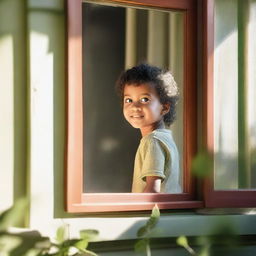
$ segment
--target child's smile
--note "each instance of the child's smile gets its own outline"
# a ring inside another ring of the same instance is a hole
[[[162,104],[161,104],[155,88],[154,88],[148,84],[135,85],[131,84],[132,85],[126,85],[124,89],[124,93],[123,112],[126,120],[135,128],[139,128],[143,136],[151,132],[157,128],[161,125],[163,126],[163,117],[166,112],[167,114],[166,107]]]

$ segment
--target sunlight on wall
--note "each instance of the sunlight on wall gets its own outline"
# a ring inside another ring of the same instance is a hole
[[[31,211],[30,226],[39,226],[43,231],[43,227],[48,228],[52,214],[52,210],[49,212],[53,204],[54,187],[53,182],[54,167],[53,159],[54,155],[53,150],[53,129],[53,75],[54,69],[53,54],[49,49],[49,37],[47,34],[34,31],[31,31],[30,36],[30,77],[31,117],[31,159],[30,163],[31,167],[30,184],[31,198]],[[38,220],[38,216],[41,216],[41,220],[39,224]]]
[[[13,186],[9,184],[13,184],[14,156],[13,152],[14,150],[14,139],[13,135],[14,131],[14,107],[13,76],[13,39],[11,35],[6,35],[2,37],[0,33],[0,54],[1,58],[0,65],[0,107],[1,111],[0,120],[0,140],[1,144],[0,149],[0,194],[6,196],[2,196],[0,202],[0,211],[7,208],[11,206],[13,202]]]

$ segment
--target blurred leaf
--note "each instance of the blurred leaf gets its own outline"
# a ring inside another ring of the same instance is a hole
[[[6,234],[7,235],[2,235],[0,238],[0,252],[3,253],[8,253],[17,247],[21,244],[22,240],[21,238],[15,236],[11,236]]]
[[[181,236],[179,237],[178,237],[176,241],[179,246],[180,244],[180,246],[185,248],[191,255],[196,255],[195,251],[189,246],[187,239],[185,236]]]
[[[160,213],[159,209],[157,205],[156,204],[152,210],[152,211],[151,215],[149,219],[144,226],[141,227],[137,232],[137,236],[140,237],[146,236],[150,235],[151,232],[154,227],[155,227],[158,222],[160,217]]]
[[[24,256],[38,256],[40,252],[40,250],[38,249],[33,248],[31,249],[30,249],[26,252]]]
[[[156,225],[159,219],[159,218],[154,217],[150,217],[150,218],[146,224],[146,228],[149,230],[153,229]]]
[[[198,255],[199,256],[210,256],[209,248],[211,248],[209,246],[205,245],[201,250]]]
[[[152,210],[152,213],[146,225],[147,228],[150,229],[154,228],[159,220],[160,216],[160,212],[158,207],[156,204]]]
[[[58,243],[62,243],[66,240],[68,239],[68,227],[69,226],[65,225],[63,226],[62,226],[57,229],[56,236],[56,240]]]
[[[0,218],[0,231],[6,230],[8,228],[15,225],[20,222],[20,221],[24,216],[25,211],[28,205],[28,200],[24,198],[17,200],[13,206],[5,211],[1,213]]]
[[[133,248],[135,248],[135,252],[142,253],[147,251],[147,248],[149,244],[149,239],[145,238],[147,239],[143,239],[139,240],[135,243],[135,247]]]
[[[139,228],[138,232],[137,230],[137,235],[138,237],[142,237],[147,234],[148,230],[147,230],[146,226],[141,226],[143,227]]]
[[[84,250],[84,252],[83,253],[79,253],[74,256],[99,256],[97,254],[93,252],[88,250]]]
[[[80,241],[80,239],[68,239],[70,240],[66,240],[58,246],[61,248],[67,248],[73,246],[75,246],[76,243]]]
[[[80,233],[80,237],[85,240],[89,241],[93,241],[94,239],[98,237],[99,233],[97,230],[91,229],[87,229],[85,230],[81,230]]]
[[[44,240],[35,242],[34,248],[35,247],[37,249],[43,249],[50,248],[51,244],[50,240],[48,238],[44,238]]]
[[[30,231],[28,232],[17,233],[13,234],[8,232],[0,232],[0,256],[2,252],[6,254],[2,254],[4,255],[13,256],[28,256],[39,255],[40,252],[44,250],[44,251],[48,251],[51,246],[51,245],[50,241],[48,237],[43,237],[39,234],[41,233],[35,232]]]
[[[39,254],[40,251],[46,250],[46,251],[50,249],[51,245],[50,241],[48,237],[36,236],[27,236],[23,234],[15,234],[16,237],[18,237],[22,239],[22,243],[11,251],[10,256],[16,256],[27,255],[27,253],[29,253],[33,255],[35,252],[36,250]]]
[[[82,239],[78,241],[74,244],[74,248],[75,247],[80,250],[82,251],[86,249],[88,246],[88,240],[86,239]]]
[[[156,204],[152,210],[151,217],[153,218],[157,218],[157,220],[160,216],[160,212],[159,209],[157,205]]]
[[[188,242],[186,237],[185,236],[182,236],[178,237],[177,241],[176,239],[177,244],[181,246],[186,248],[187,246],[188,248]]]
[[[71,256],[76,255],[81,251],[75,247],[71,246],[69,247],[68,248],[68,255],[73,255]]]
[[[199,178],[204,178],[208,176],[212,172],[213,164],[213,159],[212,155],[206,152],[200,152],[202,153],[198,153],[196,157],[192,160],[192,174]]]

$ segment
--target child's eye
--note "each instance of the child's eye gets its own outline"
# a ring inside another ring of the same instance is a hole
[[[150,98],[144,97],[139,100],[143,103],[145,103],[149,101],[149,99]]]
[[[124,99],[124,103],[131,103],[133,101],[129,98],[125,98],[127,99]]]

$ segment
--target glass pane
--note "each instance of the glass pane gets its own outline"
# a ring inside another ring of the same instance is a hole
[[[83,63],[84,119],[84,192],[94,193],[117,192],[131,192],[133,169],[135,155],[141,136],[139,131],[133,128],[124,120],[120,103],[114,89],[115,83],[121,71],[141,62],[145,62],[171,70],[179,87],[180,93],[180,100],[178,106],[178,118],[171,128],[180,154],[180,166],[182,172],[183,140],[183,50],[183,24],[183,14],[179,12],[166,12],[162,11],[109,6],[84,2],[83,7]]]
[[[215,153],[214,168],[214,185],[216,190],[241,189],[247,189],[256,188],[256,100],[256,36],[255,32],[256,18],[256,1],[232,0],[227,1],[215,0],[215,41],[214,64],[214,134],[215,142],[214,149]]]

